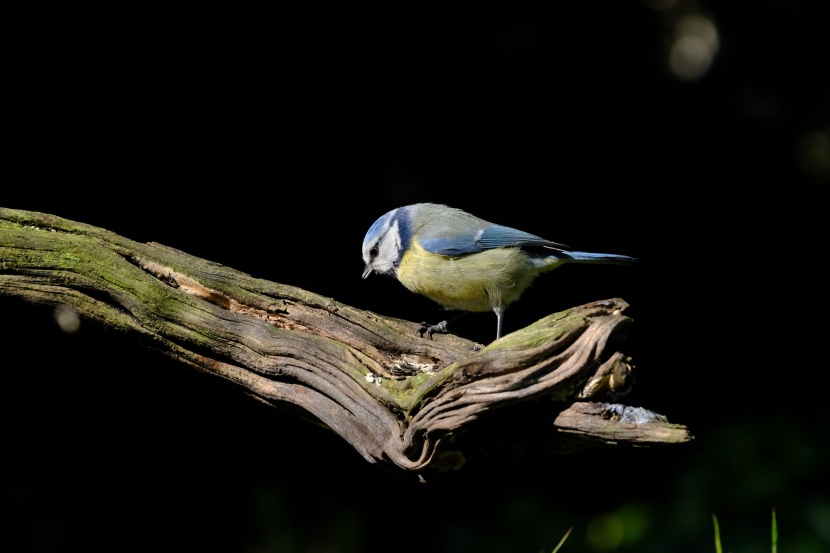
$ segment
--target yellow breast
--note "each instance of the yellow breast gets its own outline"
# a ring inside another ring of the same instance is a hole
[[[529,262],[525,253],[515,248],[494,249],[463,256],[445,256],[428,253],[414,239],[412,246],[402,257],[397,274],[398,280],[409,290],[425,296],[450,309],[469,311],[488,311],[497,306],[505,307],[519,298],[524,291],[542,270]]]

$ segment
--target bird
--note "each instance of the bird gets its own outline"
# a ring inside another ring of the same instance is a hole
[[[497,318],[496,340],[502,337],[505,309],[516,301],[539,275],[568,263],[611,264],[632,264],[638,259],[624,255],[575,251],[566,246],[517,229],[492,223],[460,209],[437,203],[417,203],[390,210],[375,221],[365,235],[362,246],[362,255],[365,266],[362,275],[364,280],[372,273],[393,276],[410,291],[433,300],[446,309],[462,313],[494,311]],[[447,333],[448,320],[435,324],[421,323],[417,332],[423,337],[425,331],[431,340],[434,333]]]

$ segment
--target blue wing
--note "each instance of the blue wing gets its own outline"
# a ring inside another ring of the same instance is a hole
[[[428,252],[440,255],[455,256],[480,252],[489,249],[508,247],[547,247],[560,250],[568,247],[513,228],[497,225],[493,225],[484,229],[448,236],[424,239],[419,240],[421,246]]]

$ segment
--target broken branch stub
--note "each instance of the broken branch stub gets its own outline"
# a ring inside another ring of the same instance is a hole
[[[255,398],[272,405],[291,404],[309,413],[350,443],[367,460],[412,474],[459,469],[485,446],[467,439],[477,426],[509,419],[509,412],[527,405],[546,406],[533,412],[543,419],[550,450],[568,451],[587,446],[671,444],[691,440],[688,430],[644,409],[615,404],[632,386],[632,362],[620,349],[632,320],[625,315],[626,302],[617,298],[590,303],[548,316],[485,347],[453,335],[436,335],[434,340],[419,337],[412,330],[417,324],[364,311],[295,287],[267,281],[159,244],[135,242],[106,230],[47,214],[0,208],[0,293],[37,303],[67,306],[88,319],[129,333],[196,369],[233,383]]]

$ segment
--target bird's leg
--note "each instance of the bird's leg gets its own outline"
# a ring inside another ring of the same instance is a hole
[[[504,310],[504,306],[497,306],[493,308],[497,318],[497,332],[496,339],[500,338],[502,334],[502,329]]]
[[[466,312],[461,312],[434,325],[425,322],[421,322],[417,331],[422,338],[426,332],[430,340],[432,337],[434,333],[447,333],[447,328],[450,322],[454,322]]]

